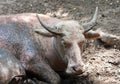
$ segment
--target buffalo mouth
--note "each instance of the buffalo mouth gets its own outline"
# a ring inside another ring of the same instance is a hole
[[[73,75],[80,75],[84,73],[85,71],[82,69],[77,70],[74,68],[68,68],[70,69],[66,69],[66,74]]]

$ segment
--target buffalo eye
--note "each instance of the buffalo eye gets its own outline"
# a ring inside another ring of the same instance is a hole
[[[69,48],[71,45],[71,43],[69,42],[67,42],[63,39],[61,39],[61,43],[65,48]]]
[[[85,41],[80,41],[78,44],[82,51],[84,51],[85,45]]]
[[[82,48],[84,44],[84,41],[81,41],[77,44]]]
[[[58,30],[59,29],[56,25],[55,28],[56,29]]]

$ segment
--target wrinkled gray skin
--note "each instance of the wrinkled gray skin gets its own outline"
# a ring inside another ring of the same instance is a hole
[[[8,84],[12,79],[13,78],[17,75],[25,75],[25,71],[20,62],[18,62],[20,61],[16,59],[15,56],[10,53],[9,52],[2,49],[0,49],[0,84]],[[13,81],[17,83],[19,82],[17,81]]]
[[[45,84],[59,84],[60,83],[60,79],[58,75],[50,68],[48,64],[45,63],[39,51],[38,45],[35,39],[31,28],[33,27],[32,24],[28,23],[25,20],[27,19],[21,20],[22,15],[23,16],[25,17],[28,15],[21,14],[21,17],[20,15],[12,16],[1,16],[0,19],[0,49],[4,49],[4,50],[9,52],[11,54],[5,55],[4,53],[0,53],[2,57],[2,59],[7,58],[1,62],[1,66],[0,69],[4,69],[4,67],[9,68],[9,73],[2,73],[5,72],[4,70],[0,72],[0,82],[5,82],[5,84],[11,80],[12,76],[16,76],[21,74],[21,72],[19,69],[22,66],[19,66],[22,64],[23,68],[24,66],[24,70],[22,70],[22,72],[26,71],[27,76],[34,77],[35,77],[39,80],[42,80],[43,82],[42,84],[45,82],[46,82]],[[12,60],[12,64],[15,64],[14,67],[10,67],[8,63],[7,63],[4,65],[3,63],[7,62],[5,61],[9,62],[11,60]],[[20,61],[21,64],[20,64],[16,61],[15,57]],[[34,15],[33,17],[32,15],[33,19],[37,20]],[[16,70],[15,68],[16,64],[18,64],[18,65]],[[17,74],[16,71],[18,68],[18,73]],[[11,73],[15,73],[16,74],[9,74]],[[32,14],[28,14],[29,16]],[[9,58],[11,57],[13,57],[14,58]],[[6,79],[4,78],[9,77]],[[8,59],[10,60],[8,61],[7,61]],[[16,21],[15,19],[16,17]],[[21,18],[18,18],[19,17]],[[11,55],[12,53],[12,56]]]

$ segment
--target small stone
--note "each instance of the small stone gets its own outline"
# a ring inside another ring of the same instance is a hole
[[[110,5],[113,5],[113,3],[110,3]]]
[[[118,3],[119,3],[119,0],[115,1]]]
[[[95,58],[91,58],[91,60],[95,60]]]

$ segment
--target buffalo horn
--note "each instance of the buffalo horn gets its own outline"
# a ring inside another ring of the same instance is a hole
[[[52,27],[48,24],[47,24],[40,19],[37,13],[36,15],[38,19],[41,24],[45,29],[53,34],[58,35],[63,35],[63,33],[56,31],[58,30],[54,27]]]
[[[81,24],[84,26],[82,27],[88,28],[90,29],[86,29],[85,32],[91,30],[93,26],[95,26],[97,18],[98,12],[98,8],[97,6],[93,17],[91,21],[89,22]]]

